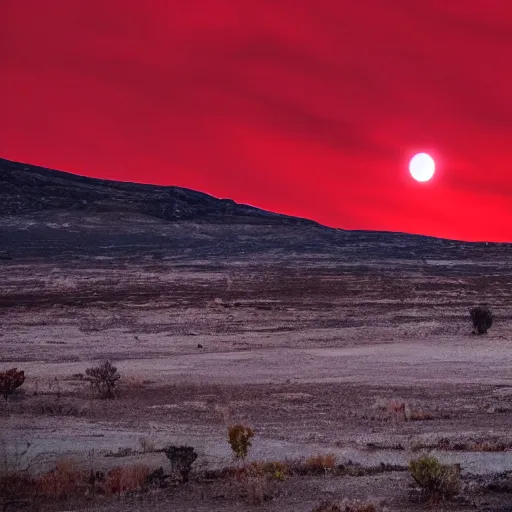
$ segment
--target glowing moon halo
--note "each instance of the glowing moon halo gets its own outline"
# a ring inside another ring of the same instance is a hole
[[[435,170],[435,163],[432,157],[425,153],[418,153],[411,158],[409,165],[409,170],[411,175],[416,181],[420,182],[424,182],[428,181],[433,177]]]

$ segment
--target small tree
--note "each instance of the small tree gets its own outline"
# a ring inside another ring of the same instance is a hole
[[[110,361],[106,361],[97,367],[93,367],[86,369],[86,373],[87,379],[93,389],[100,398],[114,398],[115,394],[115,388],[121,377],[117,370]]]
[[[409,462],[409,470],[412,477],[418,485],[429,502],[436,503],[444,499],[447,499],[457,494],[460,489],[460,466],[455,464],[453,465],[445,465],[440,463],[436,457],[424,456]]]
[[[12,368],[4,372],[0,372],[0,391],[6,401],[8,397],[18,388],[23,384],[25,380],[25,376],[24,371],[18,371],[17,368]]]
[[[471,309],[470,311],[470,315],[474,328],[474,333],[481,335],[487,333],[488,329],[492,326],[493,320],[493,315],[491,311],[488,307],[483,307],[479,306]]]
[[[228,428],[228,441],[234,453],[236,458],[240,459],[244,459],[247,457],[248,451],[251,446],[251,440],[254,435],[254,431],[249,427],[239,424],[233,425]]]
[[[193,447],[187,446],[176,446],[172,445],[162,450],[170,461],[173,473],[178,473],[181,477],[181,481],[184,483],[188,482],[192,466],[198,456]]]

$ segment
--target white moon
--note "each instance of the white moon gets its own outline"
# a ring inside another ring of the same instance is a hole
[[[435,170],[435,163],[432,157],[425,153],[419,153],[414,155],[409,164],[409,168],[411,176],[416,180],[420,182],[424,182],[428,181],[433,177]]]

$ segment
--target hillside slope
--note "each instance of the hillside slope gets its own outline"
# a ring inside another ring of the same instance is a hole
[[[427,259],[465,261],[492,259],[512,260],[512,244],[467,243],[399,233],[342,230],[327,228],[309,220],[280,215],[187,189],[99,180],[0,159],[0,255],[16,257],[93,256],[149,255],[177,258],[220,260],[245,258],[274,259],[307,258],[348,261],[354,264],[371,260],[393,259],[420,262]]]

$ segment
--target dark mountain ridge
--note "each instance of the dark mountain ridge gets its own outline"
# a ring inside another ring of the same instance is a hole
[[[172,221],[179,220],[220,220],[231,222],[242,219],[246,222],[256,221],[302,224],[313,224],[313,221],[272,213],[253,207],[237,203],[229,199],[219,199],[204,193],[184,188],[172,186],[160,186],[103,180],[81,176],[36,166],[14,162],[0,158],[0,215],[12,215],[38,212],[46,210],[78,210],[127,212],[138,213]]]
[[[152,255],[156,257],[218,261],[249,259],[256,261],[303,259],[321,259],[353,265],[374,260],[409,260],[416,263],[428,260],[461,262],[480,261],[484,266],[487,258],[512,263],[512,244],[461,242],[411,234],[369,231],[351,231],[329,228],[309,220],[277,214],[184,188],[158,186],[110,181],[85,177],[26,164],[0,159],[0,253],[16,258],[31,257],[80,256],[125,257]]]

